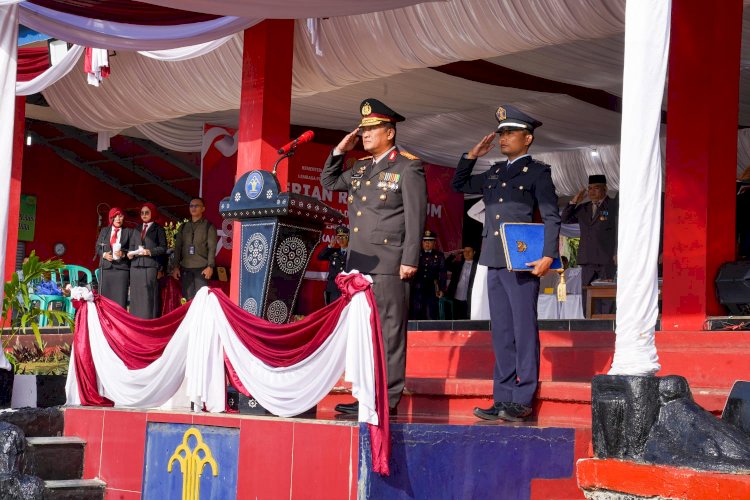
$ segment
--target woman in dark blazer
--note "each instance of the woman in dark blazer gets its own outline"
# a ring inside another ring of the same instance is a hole
[[[130,313],[141,318],[148,319],[156,318],[159,314],[160,297],[157,278],[157,274],[162,264],[160,257],[166,253],[167,246],[165,230],[155,220],[158,214],[156,207],[151,203],[147,202],[142,204],[140,211],[142,223],[133,230],[131,239],[130,251],[128,255],[132,259],[130,269],[130,288],[131,292]]]
[[[97,240],[97,253],[100,257],[100,264],[99,293],[104,296],[118,303],[121,307],[126,308],[127,304],[130,273],[130,262],[126,256],[127,250],[130,245],[131,230],[123,227],[124,211],[114,206],[109,212],[110,225],[102,229]]]

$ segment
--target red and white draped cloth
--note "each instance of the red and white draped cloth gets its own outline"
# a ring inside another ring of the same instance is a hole
[[[373,470],[386,476],[389,472],[390,441],[386,374],[381,329],[369,276],[353,272],[338,276],[337,283],[342,290],[342,297],[298,322],[278,325],[248,313],[235,304],[219,289],[202,288],[192,301],[160,318],[147,320],[134,317],[105,297],[94,295],[83,287],[72,290],[77,309],[75,334],[66,388],[68,405],[84,405],[147,408],[168,406],[181,399],[210,412],[226,411],[226,382],[228,378],[241,393],[252,396],[265,408],[278,416],[293,416],[308,410],[324,398],[344,373],[359,404],[359,422],[368,422],[371,435]]]

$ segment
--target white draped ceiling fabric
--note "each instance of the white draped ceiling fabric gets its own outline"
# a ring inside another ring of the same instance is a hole
[[[609,375],[654,375],[660,368],[654,337],[658,311],[658,284],[657,263],[659,251],[662,171],[659,135],[664,84],[666,77],[669,47],[671,0],[628,0],[626,18],[624,81],[621,151],[620,212],[618,219],[618,269],[617,292],[616,341],[614,358]]]

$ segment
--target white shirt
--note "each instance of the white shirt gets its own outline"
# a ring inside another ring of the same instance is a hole
[[[469,284],[470,280],[473,261],[467,261],[465,260],[461,269],[460,276],[458,281],[456,290],[454,298],[461,301],[466,301],[468,297]]]
[[[530,156],[530,154],[525,154],[523,155],[518,157],[511,161],[509,160],[507,163],[507,167],[509,167],[514,163],[520,159],[524,158],[525,157]]]

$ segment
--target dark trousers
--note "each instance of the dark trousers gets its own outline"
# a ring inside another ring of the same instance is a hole
[[[614,263],[609,265],[587,264],[581,264],[581,274],[582,286],[589,286],[593,280],[611,280],[615,278],[616,272],[616,267]],[[592,313],[599,314],[615,314],[616,302],[610,299],[599,299],[594,305]],[[582,303],[584,316],[586,312],[587,291],[584,287],[582,291]]]
[[[206,268],[181,268],[180,277],[181,275],[181,284],[183,297],[188,301],[194,298],[198,290],[204,286],[208,286],[208,280],[200,273]]]
[[[493,346],[495,357],[493,396],[495,402],[512,402],[531,406],[538,385],[540,354],[537,318],[537,302],[540,284],[539,279],[528,272],[513,272],[503,268],[488,268],[488,290]]]
[[[115,302],[127,310],[130,272],[130,269],[123,269],[112,268],[101,270],[101,281],[99,285],[99,293]]]
[[[468,301],[463,301],[455,299],[453,301],[453,320],[465,319],[469,319],[469,310]]]
[[[416,320],[439,320],[439,300],[436,295],[434,283],[416,283],[412,292],[410,312],[410,318]]]
[[[156,277],[158,272],[156,267],[131,267],[130,272],[130,289],[131,293],[130,302],[130,313],[135,316],[145,319],[152,319],[158,316],[160,296],[159,289]]]
[[[387,368],[388,390],[389,407],[395,408],[400,401],[405,383],[406,355],[406,339],[410,286],[408,281],[401,280],[397,275],[373,275],[373,290],[380,319],[384,346],[384,351]]]

